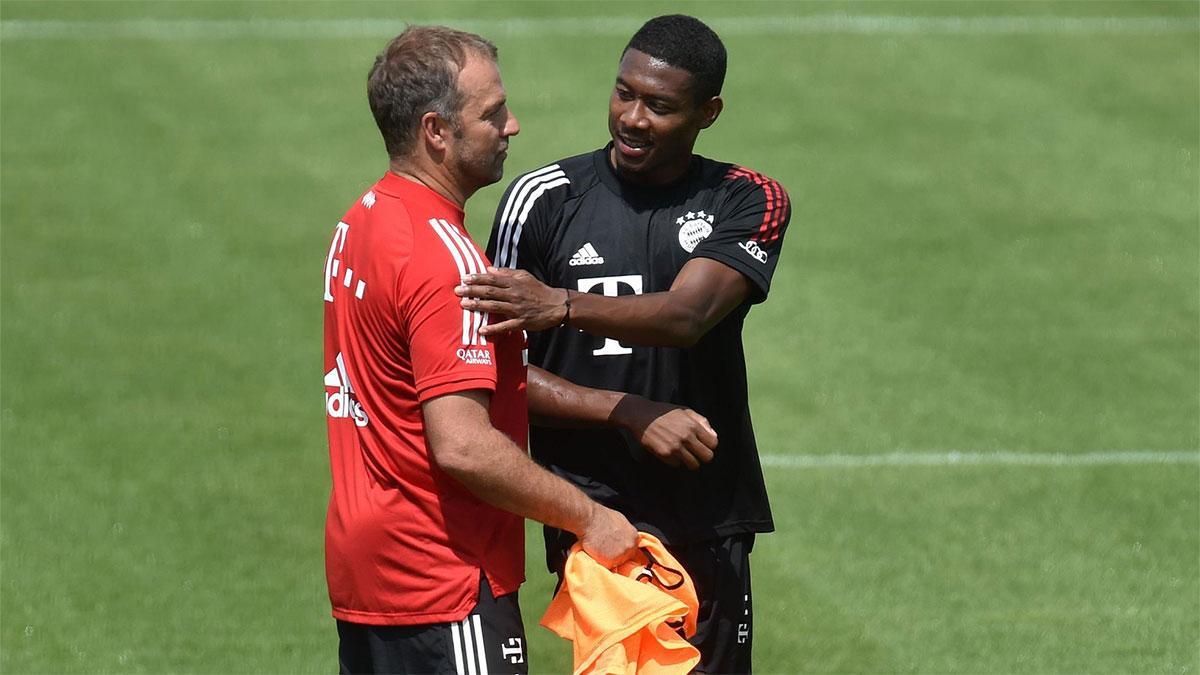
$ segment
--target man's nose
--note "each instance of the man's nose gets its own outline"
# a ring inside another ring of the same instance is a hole
[[[639,101],[634,101],[624,110],[621,116],[621,123],[627,127],[641,129],[646,129],[649,125],[649,121],[644,104]]]

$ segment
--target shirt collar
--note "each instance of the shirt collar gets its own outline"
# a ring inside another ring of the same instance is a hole
[[[430,199],[449,209],[456,215],[458,222],[462,223],[464,212],[462,208],[436,191],[420,182],[404,177],[389,171],[377,182],[374,188],[377,192],[397,198],[414,197],[421,199]]]
[[[610,155],[613,144],[611,140],[605,147],[593,153],[595,169],[600,179],[612,192],[629,201],[638,203],[647,201],[654,202],[662,199],[666,196],[686,192],[691,180],[698,172],[702,159],[699,155],[693,154],[692,161],[687,172],[673,183],[661,186],[644,186],[621,179],[611,164]]]

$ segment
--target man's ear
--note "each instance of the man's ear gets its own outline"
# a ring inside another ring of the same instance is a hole
[[[723,99],[719,96],[715,96],[699,105],[702,118],[701,129],[706,129],[715,123],[723,109]]]
[[[426,113],[420,118],[419,125],[422,139],[432,151],[443,152],[447,149],[447,138],[451,132],[450,127],[438,113],[431,111]]]

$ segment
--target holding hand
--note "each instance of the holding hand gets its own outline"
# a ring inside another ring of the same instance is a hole
[[[469,310],[503,316],[505,320],[487,325],[480,332],[486,336],[520,330],[537,331],[558,326],[566,319],[568,292],[564,289],[548,287],[526,271],[503,268],[487,267],[487,273],[462,276],[462,283],[453,290],[462,298],[460,306]]]
[[[633,556],[637,550],[637,531],[630,523],[627,518],[618,512],[593,502],[592,514],[584,530],[578,534],[582,549],[601,565],[611,569]]]

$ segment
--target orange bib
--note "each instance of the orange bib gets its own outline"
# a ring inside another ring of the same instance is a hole
[[[563,638],[573,642],[574,674],[668,675],[688,673],[699,662],[699,651],[684,639],[695,634],[699,602],[692,581],[682,567],[652,534],[638,533],[639,554],[611,570],[601,566],[575,543],[565,563],[563,583],[541,620],[541,624]]]

